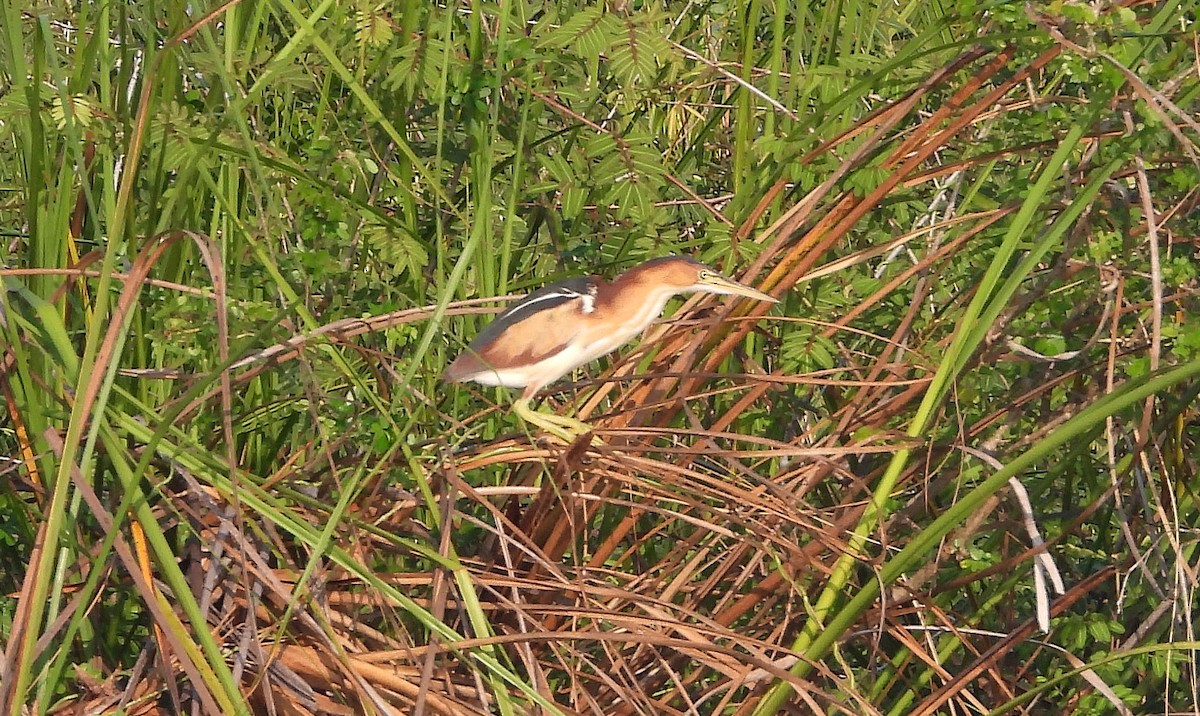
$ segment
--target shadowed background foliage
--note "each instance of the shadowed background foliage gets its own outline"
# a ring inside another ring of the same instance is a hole
[[[708,714],[1148,713],[1200,708],[1195,635],[1199,511],[1195,481],[1200,328],[1195,317],[1200,135],[1194,3],[838,2],[427,2],[0,3],[0,328],[3,332],[0,512],[0,704],[4,713],[467,713]],[[550,389],[541,409],[586,417],[606,444],[564,446],[520,431],[503,390],[439,384],[437,375],[510,295],[580,272],[607,275],[667,253],[687,253],[782,299],[777,306],[701,298],[676,303],[643,340]]]

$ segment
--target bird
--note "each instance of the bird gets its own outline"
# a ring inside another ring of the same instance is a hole
[[[458,383],[466,382],[523,389],[512,410],[527,423],[570,443],[593,430],[588,424],[575,418],[540,412],[530,407],[535,394],[571,371],[621,347],[647,328],[662,312],[672,296],[697,292],[740,296],[764,302],[777,303],[777,298],[728,278],[688,255],[654,259],[629,269],[610,282],[594,275],[568,278],[532,292],[503,312],[480,332],[444,370],[443,381]]]

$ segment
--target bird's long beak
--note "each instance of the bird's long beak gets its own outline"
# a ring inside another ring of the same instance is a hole
[[[778,299],[748,286],[716,274],[711,274],[703,279],[701,283],[701,290],[716,294],[737,295],[761,301],[772,303],[777,303]]]

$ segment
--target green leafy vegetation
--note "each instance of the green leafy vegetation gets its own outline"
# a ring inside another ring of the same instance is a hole
[[[4,399],[0,514],[0,709],[2,713],[649,713],[1176,713],[1199,709],[1196,628],[1200,326],[1196,320],[1200,105],[1193,3],[787,2],[462,3],[0,3],[0,385]],[[546,390],[540,409],[586,419],[605,442],[565,445],[522,430],[504,390],[440,382],[442,370],[510,296],[582,272],[606,275],[669,253],[689,254],[782,299],[776,307],[710,296],[675,303],[643,339]]]

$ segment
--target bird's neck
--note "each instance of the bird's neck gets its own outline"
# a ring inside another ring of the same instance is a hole
[[[608,317],[617,333],[624,335],[627,339],[642,331],[660,315],[669,299],[678,293],[676,289],[654,282],[636,268],[624,273],[604,288],[608,296]]]

